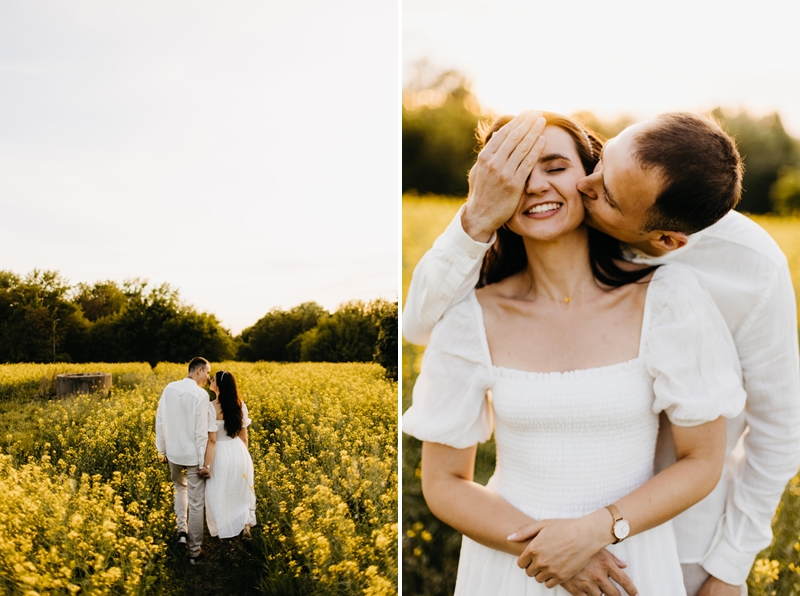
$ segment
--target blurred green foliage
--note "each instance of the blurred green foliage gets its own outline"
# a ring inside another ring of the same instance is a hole
[[[421,66],[414,80],[403,92],[402,125],[402,182],[403,192],[433,193],[464,196],[467,192],[467,173],[474,161],[476,141],[475,130],[480,114],[480,107],[465,77],[454,70],[432,75]]]
[[[403,92],[402,127],[403,156],[402,175],[403,192],[427,193],[465,197],[468,191],[467,173],[474,163],[476,155],[475,127],[480,119],[491,119],[493,115],[482,109],[466,77],[457,71],[433,72],[426,62],[416,64],[416,73]],[[735,140],[745,163],[742,198],[737,210],[757,214],[790,212],[800,209],[800,142],[791,137],[784,128],[778,113],[757,117],[745,111],[732,112],[717,108],[710,113]],[[572,115],[588,128],[609,139],[634,122],[630,117],[624,116],[605,122],[586,110]]]
[[[770,195],[776,210],[783,215],[788,215],[795,214],[800,212],[800,168],[796,168],[788,166],[784,166],[779,169],[777,181],[772,185]]]

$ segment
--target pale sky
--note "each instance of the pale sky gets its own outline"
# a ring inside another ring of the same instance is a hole
[[[0,268],[23,275],[35,268],[57,270],[72,283],[145,278],[155,285],[166,282],[178,289],[183,300],[202,311],[214,313],[235,334],[274,307],[289,308],[312,299],[332,311],[345,300],[383,298],[394,300],[398,291],[399,3],[367,0],[201,1],[8,0],[0,4]]]
[[[643,2],[639,0],[581,0],[564,2],[523,0],[402,0],[404,80],[410,76],[409,65],[424,57],[441,69],[457,68],[469,77],[481,105],[500,113],[514,113],[531,107],[569,114],[584,109],[608,119],[624,113],[643,119],[668,110],[708,111],[719,105],[732,110],[745,108],[755,115],[778,111],[789,133],[800,138],[800,52],[798,44],[800,2],[785,0],[736,1],[704,0],[673,0],[669,2]]]

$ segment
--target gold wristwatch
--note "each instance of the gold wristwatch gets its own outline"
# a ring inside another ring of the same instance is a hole
[[[624,519],[615,505],[612,504],[605,507],[611,514],[613,518],[613,522],[611,532],[615,540],[614,540],[613,544],[617,544],[627,538],[630,532],[630,525],[628,521]]]

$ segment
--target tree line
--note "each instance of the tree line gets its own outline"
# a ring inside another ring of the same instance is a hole
[[[377,362],[385,367],[390,377],[397,379],[397,303],[379,299],[370,302],[350,301],[331,313],[312,301],[287,310],[273,309],[237,336],[233,336],[214,315],[202,312],[182,302],[178,291],[167,284],[153,286],[139,278],[120,283],[109,281],[72,285],[57,272],[35,270],[24,277],[9,271],[0,271],[0,362],[147,362],[154,366],[159,362],[185,362],[199,354],[211,360],[276,361]]]
[[[433,72],[423,63],[417,65],[417,74],[403,91],[402,124],[402,192],[429,193],[465,197],[468,191],[466,174],[476,159],[475,129],[479,120],[492,118],[491,114],[482,109],[465,76],[457,71]],[[737,210],[758,214],[768,213],[789,214],[800,212],[800,141],[787,133],[777,112],[756,118],[745,111],[731,112],[718,108],[710,113],[735,140],[745,163],[742,198]],[[573,114],[580,121],[606,138],[612,137],[635,121],[624,116],[612,122],[602,121],[589,112]]]

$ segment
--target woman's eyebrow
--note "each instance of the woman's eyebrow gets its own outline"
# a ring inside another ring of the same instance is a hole
[[[545,163],[556,160],[561,159],[568,161],[572,161],[566,156],[561,154],[555,153],[544,155],[539,158],[540,163]]]

